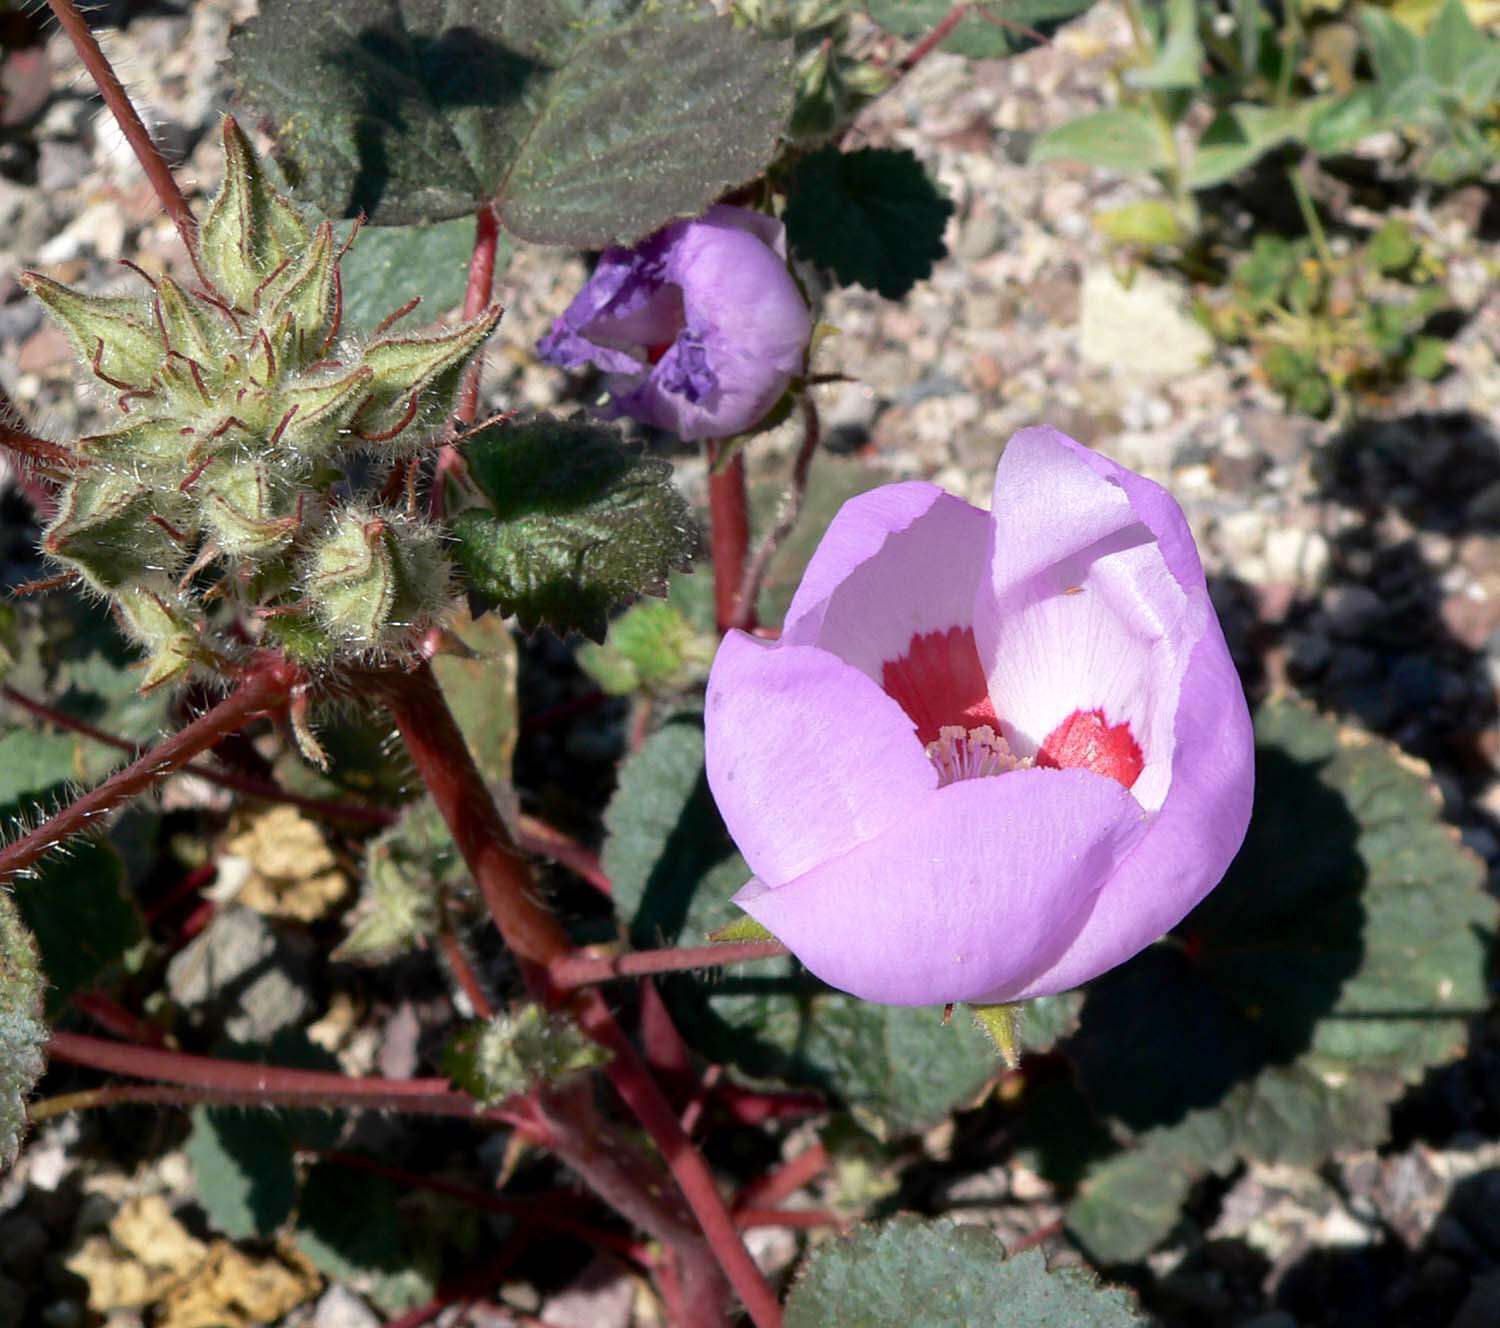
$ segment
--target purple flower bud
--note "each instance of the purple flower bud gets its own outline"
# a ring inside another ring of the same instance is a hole
[[[998,466],[991,514],[923,482],[887,485],[850,500],[827,529],[772,645],[735,631],[721,644],[707,688],[707,778],[732,836],[756,875],[734,898],[827,983],[869,1000],[898,1004],[1013,1002],[1071,989],[1122,962],[1177,924],[1223,876],[1249,825],[1254,745],[1246,702],[1206,589],[1203,571],[1184,515],[1166,491],[1051,429],[1032,428],[1013,437]]]
[[[770,410],[802,367],[811,329],[809,310],[787,268],[784,227],[775,219],[753,211],[719,204],[698,220],[673,222],[631,250],[612,248],[603,253],[595,272],[537,348],[544,361],[570,369],[590,362],[608,373],[611,418],[624,414],[675,433],[686,440],[728,437],[750,428]]]

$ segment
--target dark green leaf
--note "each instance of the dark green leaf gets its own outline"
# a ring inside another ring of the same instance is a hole
[[[124,889],[125,871],[119,855],[108,843],[81,839],[39,865],[35,875],[15,882],[14,899],[40,950],[49,987],[48,1005],[55,1009],[73,992],[94,983],[141,938],[143,929],[137,906]]]
[[[8,893],[0,888],[0,1173],[13,1163],[26,1125],[25,1102],[44,1068],[43,1049],[49,1032],[42,1022],[43,978],[38,966],[36,948]]]
[[[394,1183],[375,1174],[323,1161],[311,1168],[304,1184],[296,1220],[296,1245],[330,1278],[341,1280],[396,1271],[402,1261],[403,1241],[396,1206],[399,1193]]]
[[[791,178],[785,220],[791,245],[800,256],[833,273],[841,283],[861,285],[891,299],[901,299],[947,253],[942,234],[953,209],[910,150],[863,148],[845,153],[830,145],[800,160]]]
[[[233,1240],[271,1236],[290,1214],[295,1200],[296,1183],[292,1142],[282,1121],[271,1112],[197,1106],[192,1111],[192,1128],[184,1149],[195,1174],[197,1198],[215,1228]]]
[[[276,124],[287,176],[330,215],[364,213],[381,225],[456,218],[494,197],[505,228],[528,240],[585,247],[632,242],[674,216],[695,215],[726,189],[754,177],[770,160],[791,111],[792,43],[766,39],[686,0],[640,7],[631,0],[539,0],[528,4],[456,0],[263,0],[259,14],[230,40],[234,72],[246,99]]]
[[[1044,33],[1087,10],[1093,0],[1007,0],[984,6],[1000,23],[974,13],[964,18],[942,42],[941,49],[972,58],[1001,58],[1035,45],[1025,28],[1039,29]],[[949,0],[865,0],[864,8],[875,23],[898,36],[919,39],[935,29],[953,8]]]
[[[1120,171],[1150,171],[1165,168],[1169,162],[1162,129],[1143,108],[1121,106],[1081,116],[1049,130],[1036,141],[1029,159],[1033,165],[1056,159],[1071,159],[1093,166]]]
[[[1483,890],[1484,867],[1438,819],[1438,798],[1426,771],[1385,746],[1290,702],[1274,702],[1257,714],[1257,801],[1247,842],[1226,879],[1172,936],[1092,986],[1078,1033],[1064,1045],[1095,1105],[1139,1137],[1139,1146],[1190,1176],[1228,1169],[1240,1157],[1313,1166],[1341,1148],[1375,1145],[1387,1132],[1386,1104],[1431,1067],[1462,1053],[1468,1019],[1487,1002],[1485,963],[1498,908]],[[1092,1201],[1089,1189],[1068,1218],[1075,1231],[1101,1257],[1139,1257],[1166,1233],[1171,1215],[1164,1212],[1166,1184],[1147,1164],[1110,1163]],[[1134,1213],[1135,1254],[1122,1255],[1121,1212]],[[1127,1187],[1138,1177],[1151,1176],[1154,1189],[1138,1197]],[[1140,1214],[1148,1210],[1162,1216],[1153,1227]]]
[[[673,481],[671,467],[628,446],[613,427],[577,418],[542,417],[493,427],[471,437],[464,450],[472,477],[494,505],[490,511],[463,511],[452,521],[456,557],[474,588],[520,619],[528,629],[544,622],[560,630],[577,629],[602,640],[609,609],[639,593],[664,593],[669,571],[685,566],[697,538],[687,508]]]
[[[1128,1328],[1144,1324],[1128,1291],[1100,1286],[1088,1272],[1073,1267],[1049,1273],[1043,1256],[1034,1250],[1009,1258],[995,1235],[984,1228],[904,1215],[881,1224],[859,1226],[849,1235],[818,1246],[801,1271],[786,1304],[785,1328],[972,1328],[993,1324],[1011,1328]]]
[[[961,1012],[944,1028],[940,1010],[865,1003],[826,987],[788,958],[737,966],[711,985],[689,977],[662,984],[685,1033],[712,1058],[729,1061],[752,1076],[773,1078],[826,1091],[878,1133],[917,1130],[976,1098],[999,1069],[991,1043]],[[613,882],[616,903],[636,947],[701,944],[709,933],[743,916],[729,898],[751,875],[723,829],[703,775],[703,733],[697,716],[686,715],[669,722],[626,763],[606,815],[605,867]],[[1067,1020],[1071,996],[1048,1002],[1022,1023],[1023,1046],[1044,1046]]]
[[[422,298],[422,306],[410,316],[422,324],[430,323],[462,304],[476,229],[472,218],[464,217],[431,226],[363,227],[341,263],[343,327],[347,330],[367,333],[415,297]],[[510,241],[500,238],[496,266],[497,277],[510,262]]]

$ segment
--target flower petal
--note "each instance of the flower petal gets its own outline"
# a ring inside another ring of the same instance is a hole
[[[1028,756],[1073,716],[1097,713],[1108,727],[1126,726],[1145,763],[1131,790],[1147,809],[1160,808],[1171,780],[1175,720],[1182,677],[1192,648],[1214,620],[1199,568],[1195,591],[1187,588],[1168,563],[1156,533],[1118,482],[1118,468],[1097,469],[1085,448],[1053,430],[1029,429],[1015,435],[997,467],[994,514],[996,554],[990,572],[990,594],[978,596],[975,635],[993,703],[1014,750]],[[1149,513],[1170,540],[1191,539],[1180,512],[1166,495]]]
[[[1243,841],[1252,811],[1254,770],[1253,732],[1241,685],[1215,619],[1194,651],[1181,690],[1170,790],[1143,837],[1096,898],[1091,913],[1065,952],[1045,971],[1022,984],[1000,984],[984,998],[993,1001],[1022,1000],[1069,990],[1126,960],[1179,923],[1223,877]]]
[[[833,653],[879,682],[884,664],[903,658],[914,637],[973,625],[975,596],[984,579],[990,556],[991,525],[986,513],[930,484],[913,482],[885,486],[848,500],[833,519],[808,566],[785,619],[782,640],[791,644],[814,644]]]
[[[1089,772],[1034,770],[956,783],[911,801],[906,815],[880,836],[777,887],[752,880],[734,900],[778,937],[819,979],[867,1000],[912,1005],[974,1000],[1003,986],[1020,986],[1054,962],[1077,933],[1098,890],[1140,837],[1145,817],[1120,784]]]
[[[707,688],[705,773],[731,835],[754,872],[771,884],[780,884],[878,834],[908,814],[913,802],[937,786],[937,773],[915,737],[912,721],[876,684],[830,654],[812,648],[767,645],[741,632],[730,632],[717,653]]]

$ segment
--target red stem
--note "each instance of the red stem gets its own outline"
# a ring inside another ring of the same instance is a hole
[[[846,1220],[838,1215],[826,1210],[811,1210],[770,1208],[737,1210],[735,1214],[736,1225],[742,1230],[759,1227],[779,1227],[799,1229],[846,1225]]]
[[[462,317],[470,321],[491,304],[499,234],[498,217],[492,201],[480,206],[476,215],[476,235],[469,270]],[[441,519],[445,511],[447,481],[452,471],[462,464],[458,448],[454,443],[446,443],[439,451],[429,496],[429,514],[434,519]],[[483,360],[482,353],[476,355],[466,370],[455,415],[464,424],[472,424],[477,417]]]
[[[96,39],[72,0],[46,0],[63,30],[67,34],[144,170],[160,202],[174,223],[190,256],[196,261],[196,224],[185,198],[163,156],[144,125]]]
[[[166,1034],[159,1026],[130,1012],[104,992],[75,992],[70,1001],[76,1009],[90,1018],[112,1035],[139,1044],[160,1047],[166,1046]]]
[[[197,719],[58,812],[34,830],[0,850],[0,883],[12,879],[17,873],[31,867],[64,840],[84,830],[167,775],[184,767],[194,758],[254,718],[283,707],[302,676],[299,670],[280,657],[261,656],[231,694]]]
[[[290,805],[328,819],[380,827],[394,823],[397,814],[387,809],[360,804],[333,801],[297,794],[269,781],[231,770],[190,762],[181,768],[182,773],[193,775],[213,784],[259,800]],[[81,735],[97,743],[137,756],[143,751],[140,746],[26,695],[7,684],[0,684],[0,697],[46,722]]]
[[[747,488],[743,449],[738,450],[726,463],[719,464],[719,444],[710,441],[707,447],[711,555],[713,564],[716,620],[721,633],[740,622],[748,631],[755,625],[755,606],[749,603],[741,612],[739,602],[741,585],[744,579],[750,535]]]
[[[824,1172],[830,1164],[829,1154],[820,1142],[811,1146],[770,1174],[746,1186],[737,1199],[735,1206],[736,1220],[747,1209],[775,1207]]]
[[[817,407],[810,394],[804,393],[801,399],[803,422],[803,437],[793,464],[791,482],[780,517],[748,559],[736,597],[733,625],[747,631],[754,630],[756,607],[761,589],[777,549],[794,528],[804,503],[812,461],[821,438],[821,421]]]
[[[354,1078],[337,1072],[314,1071],[216,1059],[157,1048],[120,1043],[56,1030],[48,1041],[48,1059],[156,1082],[130,1096],[115,1096],[116,1101],[212,1101],[216,1103],[273,1106],[313,1106],[382,1109],[408,1113],[518,1121],[535,1132],[535,1125],[506,1107],[481,1112],[471,1096],[453,1090],[445,1078],[409,1079]],[[194,1096],[183,1099],[181,1089],[188,1089]]]
[[[445,921],[439,940],[440,947],[454,977],[465,994],[477,1017],[484,1020],[494,1019],[495,1011],[460,941],[449,922]]]
[[[551,982],[559,989],[569,990],[621,978],[712,968],[750,961],[783,957],[789,953],[785,946],[776,941],[749,941],[685,948],[671,948],[636,952],[615,956],[597,957],[584,954],[568,954],[550,965]]]
[[[718,1261],[758,1328],[780,1328],[780,1311],[774,1296],[736,1232],[709,1169],[685,1135],[669,1103],[596,991],[586,988],[567,1002],[583,1030],[613,1054],[605,1072],[663,1155],[703,1232],[684,1231],[668,1197],[657,1183],[621,1167],[633,1153],[600,1148],[597,1122],[579,1123],[589,1099],[575,1095],[549,1120],[559,1154],[613,1205],[671,1246],[682,1264],[685,1302],[701,1307],[713,1290],[713,1275],[704,1268],[704,1254]],[[511,839],[430,670],[425,662],[407,674],[373,674],[419,773],[442,814],[494,920],[533,991],[550,1006],[562,1005],[563,993],[549,980],[548,969],[571,950],[564,930],[538,900],[530,866]]]

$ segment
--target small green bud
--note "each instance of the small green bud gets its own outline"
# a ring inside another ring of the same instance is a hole
[[[196,607],[166,586],[159,586],[154,590],[141,584],[120,590],[114,598],[119,616],[128,634],[146,648],[146,657],[140,691],[145,692],[184,676],[203,654],[195,624],[201,621],[201,614]]]
[[[531,1090],[537,1083],[551,1081],[605,1064],[610,1054],[591,1040],[568,1019],[544,1012],[538,1005],[528,1004],[519,1010],[464,1029],[453,1038],[443,1058],[445,1072],[457,1087],[472,1094],[484,1108]]]
[[[262,461],[243,461],[212,466],[204,491],[201,510],[203,523],[220,552],[233,557],[259,557],[273,554],[288,546],[303,522],[299,506],[304,500],[297,490]]]
[[[57,511],[43,533],[42,547],[46,553],[78,571],[96,589],[107,594],[129,583],[167,574],[184,563],[185,535],[180,525],[187,516],[187,508],[178,495],[151,490],[127,474],[90,470],[70,480],[60,498]],[[180,543],[175,534],[184,535]]]
[[[308,243],[308,229],[290,202],[271,187],[248,141],[231,116],[221,121],[226,166],[224,180],[199,228],[199,258],[210,280],[241,310],[253,309],[257,290]]]
[[[354,427],[361,436],[372,441],[387,441],[404,432],[414,441],[424,428],[451,413],[465,363],[490,335],[502,314],[496,307],[455,328],[424,335],[381,340],[367,346],[362,361],[373,373],[368,401],[355,418]]]
[[[395,516],[348,509],[336,515],[324,537],[316,544],[308,561],[306,591],[324,627],[336,638],[361,648],[387,648],[398,644],[448,608],[452,601],[451,572],[434,529]]]
[[[28,271],[17,280],[42,303],[55,324],[65,333],[79,358],[103,381],[113,387],[130,390],[147,390],[166,353],[148,301],[129,297],[100,297],[87,295]]]
[[[1003,1064],[1009,1069],[1017,1069],[1021,1060],[1021,1046],[1019,1028],[1021,1012],[1021,1006],[1014,1004],[998,1004],[994,1005],[974,1005],[970,1007],[975,1023],[989,1038]]]

